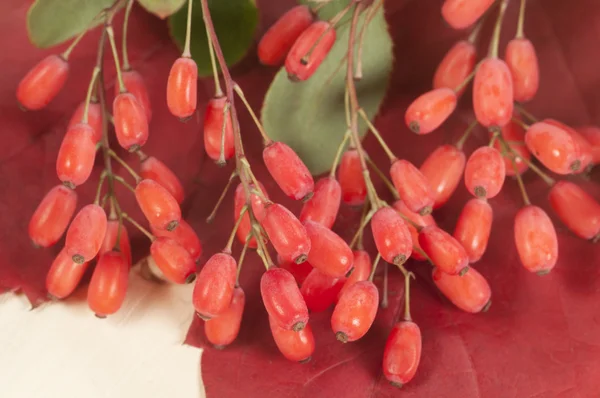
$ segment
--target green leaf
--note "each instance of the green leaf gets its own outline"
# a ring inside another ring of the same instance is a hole
[[[312,173],[316,175],[329,170],[338,147],[346,131],[346,123],[344,101],[346,64],[345,57],[347,50],[350,24],[346,23],[338,27],[336,42],[330,53],[314,75],[306,81],[294,83],[290,81],[284,67],[280,70],[274,79],[265,98],[262,111],[262,121],[267,133],[273,140],[286,142],[298,153]],[[376,115],[385,95],[393,63],[392,42],[382,10],[379,10],[368,26],[363,47],[363,78],[356,83],[359,102],[371,120]],[[344,4],[338,0],[326,5],[322,11],[325,19],[335,14]],[[362,137],[366,132],[366,125],[361,122],[358,127]],[[358,30],[362,27],[365,16],[364,12],[359,21]]]
[[[27,16],[27,29],[30,40],[35,46],[42,48],[46,48],[54,46],[74,37],[88,28],[96,16],[104,9],[111,6],[115,0],[36,0],[30,7]],[[98,21],[94,26],[101,22]]]
[[[217,36],[228,66],[233,65],[241,60],[248,51],[254,40],[254,34],[258,21],[258,10],[253,0],[209,0],[208,3]],[[199,0],[193,3],[192,17],[191,53],[198,66],[198,75],[203,76],[208,76],[212,74],[208,45],[208,41]],[[183,7],[169,18],[169,24],[171,35],[180,49],[183,49],[186,33],[187,7]]]
[[[149,12],[163,19],[173,14],[180,9],[183,5],[187,3],[187,0],[138,0],[139,3]]]

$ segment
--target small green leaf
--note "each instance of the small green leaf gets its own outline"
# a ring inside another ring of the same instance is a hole
[[[187,3],[187,0],[138,0],[139,3],[149,12],[163,19],[173,14],[180,9],[183,5]]]
[[[35,46],[42,48],[46,48],[54,46],[74,37],[85,30],[91,27],[90,25],[95,17],[104,9],[111,6],[115,0],[36,0],[30,7],[27,16],[27,29],[30,40]]]
[[[254,41],[254,34],[258,21],[258,10],[253,0],[209,0],[208,3],[217,36],[226,61],[229,66],[233,65],[242,59]],[[195,1],[192,10],[192,22],[191,49],[192,57],[197,63],[199,76],[208,76],[212,74],[206,31],[199,1]],[[187,13],[187,7],[183,7],[169,18],[169,24],[171,35],[181,50],[185,42]]]
[[[331,166],[336,151],[346,131],[346,124],[344,100],[346,63],[345,58],[347,51],[350,24],[346,23],[338,28],[336,41],[330,53],[314,75],[306,81],[296,83],[289,81],[285,68],[281,69],[274,79],[265,98],[262,111],[262,121],[267,133],[273,140],[286,142],[298,153],[312,173],[316,175],[328,170]],[[370,119],[374,118],[385,96],[393,63],[392,42],[382,10],[379,10],[368,26],[363,47],[363,78],[356,83],[359,103]],[[344,6],[338,1],[334,1],[323,8],[324,17],[331,16]],[[366,131],[366,125],[360,122],[359,131],[362,137]],[[358,30],[362,27],[365,16],[364,12],[358,24]]]

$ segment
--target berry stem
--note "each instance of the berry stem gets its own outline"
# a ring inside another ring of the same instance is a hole
[[[115,181],[117,181],[120,183],[133,193],[135,193],[135,188],[130,185],[127,181],[120,176],[116,175],[113,176],[113,177]]]
[[[384,273],[383,278],[383,292],[382,296],[383,296],[380,304],[381,308],[387,308],[388,306],[388,271],[389,265],[386,261],[383,266]]]
[[[381,255],[382,254],[378,253],[373,263],[371,272],[369,276],[368,280],[372,282],[378,265],[381,259]]]
[[[488,144],[488,147],[493,147],[495,143],[499,138],[500,133],[499,132],[495,132],[492,136]]]
[[[98,205],[100,202],[100,197],[102,190],[104,182],[107,176],[107,171],[103,170],[99,178],[94,203]]]
[[[126,213],[122,212],[121,217],[129,222],[152,241],[153,241],[157,238],[154,235],[150,233],[147,229],[143,227]]]
[[[475,127],[477,126],[478,122],[475,118],[469,125],[465,131],[456,143],[454,146],[460,150],[462,150],[465,143],[468,138]]]
[[[123,212],[119,211],[118,218],[118,225],[117,234],[116,238],[115,243],[112,249],[114,251],[120,252],[121,251],[120,247],[120,243],[122,231],[123,221]],[[111,219],[114,219],[115,215],[112,211],[110,215]]]
[[[524,24],[525,14],[526,4],[526,0],[521,0],[520,3],[519,15],[518,19],[517,32],[515,38],[520,39],[524,38]]]
[[[361,229],[359,229],[358,234],[358,239],[356,245],[356,246],[359,250],[363,250],[364,249],[363,242],[364,231],[364,227]],[[369,208],[368,203],[367,201],[363,206],[363,210],[361,216],[361,221],[360,225],[362,225],[364,221],[367,216]]]
[[[225,152],[225,138],[227,122],[228,115],[230,104],[228,101],[223,108],[223,120],[221,128],[221,135],[220,152],[218,160],[216,161],[217,165],[222,166],[226,165]]]
[[[193,0],[188,0],[188,4],[186,28],[186,34],[184,48],[182,55],[182,57],[190,58],[191,56],[190,46],[191,38],[192,16],[192,6]]]
[[[521,160],[539,176],[545,182],[550,186],[554,185],[556,181],[542,170],[530,160],[520,156],[515,150],[508,145],[508,142],[501,137],[498,137],[499,141],[503,144],[503,149],[509,153],[509,157],[510,155],[515,161],[517,158]]]
[[[238,229],[244,216],[248,210],[248,206],[244,205],[241,210],[240,214],[237,219],[231,232],[229,238],[225,247],[223,250],[224,253],[231,254],[231,250],[234,239]]]
[[[351,131],[347,130],[344,135],[344,136],[337,149],[336,154],[334,158],[334,160],[330,170],[330,178],[334,178],[337,167],[338,164],[345,147],[350,137],[350,132]]]
[[[351,239],[350,247],[353,248],[362,237],[363,230],[370,221],[375,212],[374,208],[373,210],[367,212],[365,216],[362,219],[361,223],[352,240]],[[365,203],[364,208],[368,208],[368,203]],[[364,210],[363,212],[363,216],[365,214]]]
[[[126,88],[123,81],[122,74],[120,66],[119,58],[114,36],[114,31],[110,22],[107,21],[105,27],[106,32],[107,32],[115,64],[120,93],[124,93],[127,92]]]
[[[410,224],[419,232],[424,228],[420,225],[416,223],[408,217],[401,213],[397,211],[398,215],[402,218],[404,219],[404,221]]]
[[[396,158],[396,157],[388,146],[378,130],[374,125],[369,119],[365,111],[361,107],[358,111],[360,115],[378,141],[380,145],[392,163]]]
[[[208,40],[209,53],[211,62],[211,66],[214,80],[215,88],[215,97],[222,97],[223,93],[220,82],[218,69],[217,64],[215,57],[214,47],[212,41]],[[207,32],[207,38],[210,37],[207,25],[205,23],[206,34]]]
[[[123,59],[122,68],[126,71],[131,70],[128,54],[127,47],[127,42],[128,24],[130,15],[134,0],[128,0],[125,11],[123,24],[122,41],[122,53]]]
[[[214,219],[218,210],[234,180],[237,175],[238,175],[237,170],[234,170],[230,176],[227,183],[220,196],[212,211],[208,217],[207,216],[206,221],[207,223],[211,223]]]
[[[476,44],[478,38],[484,24],[487,18],[487,12],[478,22],[475,26],[472,31],[469,35],[467,41],[472,44]]]
[[[82,32],[76,37],[65,51],[61,54],[61,58],[63,58],[66,62],[70,56],[70,55],[75,48],[86,34],[88,30],[87,29]],[[96,19],[95,17],[94,20]]]
[[[270,144],[272,141],[264,129],[260,121],[250,105],[247,100],[240,86],[234,83],[233,87],[239,98],[240,98],[250,114],[262,137],[264,142],[263,143],[265,146]]]
[[[515,174],[523,200],[526,206],[529,206],[531,203],[521,176],[518,170],[514,156],[510,157],[512,166],[515,172]],[[506,143],[501,140],[501,142],[504,151],[509,152],[511,149]]]
[[[429,256],[425,253],[423,249],[422,249],[418,246],[414,245],[413,247],[413,251],[417,252],[425,258],[431,265],[435,266],[435,265]]]
[[[235,287],[239,286],[239,279],[242,267],[249,244],[251,238],[251,234],[248,234],[244,245],[239,258],[238,261],[238,265],[236,274],[236,278]]]
[[[410,280],[411,278],[415,279],[415,275],[411,272],[408,272],[405,276],[405,307],[404,320],[407,321],[412,321],[410,310]]]
[[[530,125],[527,124],[521,120],[515,117],[514,117],[510,120],[513,122],[519,125],[526,130],[529,129]]]
[[[137,185],[142,179],[139,174],[138,174],[121,158],[111,149],[109,149],[109,155],[114,159],[135,179]]]
[[[359,39],[357,51],[357,61],[355,69],[354,80],[361,80],[363,76],[362,65],[363,53],[364,41],[366,34],[367,29],[374,16],[376,11],[383,5],[383,0],[376,0],[369,8],[359,34]]]
[[[471,81],[474,77],[477,72],[477,70],[479,66],[479,65],[480,64],[476,65],[473,71],[453,90],[456,94],[462,91]]]
[[[91,79],[88,88],[86,95],[85,102],[84,110],[82,119],[82,123],[88,123],[89,106],[94,90],[95,85],[96,87],[98,75],[100,74],[100,66],[95,66],[93,70]]]
[[[494,28],[492,39],[490,43],[488,58],[498,58],[498,53],[500,37],[501,29],[506,9],[508,4],[508,0],[500,0],[500,3],[498,15]]]
[[[520,114],[523,116],[524,116],[533,123],[535,123],[539,121],[539,119],[537,118],[531,113],[524,108],[524,106],[517,102],[515,102],[515,106]]]
[[[370,158],[371,157],[367,157],[367,161],[368,163],[378,176],[379,176],[393,196],[394,200],[396,200],[400,199],[399,195],[397,191],[391,181],[387,177]]]

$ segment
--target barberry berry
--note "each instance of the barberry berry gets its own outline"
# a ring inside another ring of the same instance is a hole
[[[31,218],[28,229],[29,237],[36,246],[47,247],[54,245],[58,241],[65,231],[74,213],[77,203],[77,193],[73,190],[63,185],[57,185],[50,190],[44,197],[36,209]]]
[[[260,286],[261,294],[264,305],[271,319],[280,327],[286,330],[300,331],[306,327],[309,318],[308,309],[306,304],[295,279],[289,272],[281,268],[276,267],[272,267],[262,275]]]
[[[196,109],[197,103],[197,80],[198,74],[196,61],[188,57],[180,57],[173,64],[170,71],[167,84],[167,104],[170,111],[173,115],[183,120],[185,120],[192,116]]]
[[[233,296],[236,282],[237,268],[236,261],[230,254],[222,252],[213,255],[202,268],[197,278],[193,293],[193,305],[198,315],[205,320],[220,316],[229,309]]]

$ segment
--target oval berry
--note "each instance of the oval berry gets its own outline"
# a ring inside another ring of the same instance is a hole
[[[152,116],[152,112],[150,100],[147,88],[143,78],[140,73],[135,70],[129,69],[131,70],[123,70],[121,75],[127,92],[131,93],[136,99],[143,109],[147,119],[148,123],[150,123]],[[119,85],[115,83],[115,96],[119,95]]]
[[[164,187],[154,180],[148,179],[144,179],[135,187],[135,194],[138,205],[151,225],[155,228],[161,230],[172,231],[178,226],[181,219],[181,211],[179,205],[174,197]]]
[[[513,84],[513,93],[515,101],[524,102],[531,100],[537,92],[539,85],[539,69],[537,57],[535,49],[531,41],[525,38],[515,38],[508,43],[505,52],[505,59],[512,76]]]
[[[470,268],[464,275],[450,275],[438,269],[434,269],[432,274],[433,280],[440,291],[456,306],[465,312],[476,313],[487,310],[491,304],[491,290],[489,285],[485,278],[474,268]]]
[[[279,267],[280,267],[290,272],[300,286],[301,286],[313,269],[312,265],[306,261],[299,264],[292,261],[278,261]]]
[[[426,159],[423,163],[420,168],[421,173],[426,177],[435,194],[434,210],[438,208],[447,202],[456,189],[461,179],[464,169],[466,161],[464,152],[456,147],[451,145],[442,145],[434,150]]]
[[[306,261],[309,252],[311,248],[311,241],[304,227],[296,217],[286,208],[278,204],[268,204],[265,209],[265,215],[261,224],[274,248],[284,261],[292,261],[299,263]]]
[[[245,192],[243,184],[240,183],[236,189],[234,197],[234,221],[237,221],[246,202]],[[241,243],[245,243],[248,235],[252,233],[252,227],[249,215],[247,211],[243,216],[242,220],[239,225],[236,234]],[[263,199],[256,194],[250,194],[250,199],[253,213],[258,222],[264,218],[265,209],[264,209],[265,205]],[[251,237],[248,244],[250,248],[257,248],[257,243],[255,237]],[[260,189],[264,196],[268,199],[268,194],[263,185],[259,181]],[[254,189],[254,185],[250,185],[250,189]]]
[[[65,185],[74,188],[86,182],[91,174],[94,164],[96,152],[96,145],[93,128],[86,124],[80,123],[69,129],[63,139],[57,156],[56,169],[58,177]]]
[[[166,279],[174,283],[181,284],[187,284],[193,282],[196,278],[196,265],[194,260],[186,249],[174,240],[166,237],[159,237],[152,242],[150,249],[150,255]]]
[[[204,125],[203,129],[205,150],[209,157],[216,161],[224,161],[232,158],[235,152],[233,127],[229,110],[225,115],[224,110],[228,102],[226,96],[216,97],[210,99],[205,110]],[[221,148],[223,144],[223,159],[221,159]],[[225,120],[225,126],[223,132],[223,123]]]
[[[586,170],[591,163],[592,165],[593,158],[592,147],[588,140],[576,130],[569,126],[556,120],[552,119],[545,119],[543,122],[557,127],[563,130],[569,134],[576,145],[577,159],[575,162],[578,162],[579,168],[573,171],[576,173],[580,173]]]
[[[288,330],[292,330],[297,332],[305,328],[309,318],[307,306],[294,278],[289,272],[281,268],[273,267],[264,273],[261,278],[260,287],[262,299],[270,318],[282,328]]]
[[[345,291],[346,291],[353,285],[358,282],[367,280],[371,273],[372,267],[371,259],[367,251],[361,250],[353,250],[354,260],[354,269],[352,273],[343,281],[343,285],[337,296],[338,300]]]
[[[341,189],[340,185],[336,179],[332,177],[324,177],[317,182],[314,189],[314,195],[304,204],[298,219],[303,223],[307,221],[313,221],[322,224],[327,228],[331,228],[335,222],[339,210],[341,199]]]
[[[49,55],[32,68],[20,82],[17,88],[16,96],[18,101],[21,106],[29,110],[38,110],[48,105],[52,100],[61,90],[67,79],[69,71],[69,64],[65,59],[58,55]]]
[[[226,311],[221,314],[217,317],[206,321],[204,327],[204,331],[207,338],[216,348],[221,349],[230,344],[235,340],[238,335],[240,329],[245,303],[245,295],[243,289],[239,286],[234,289],[232,299],[230,304]]]
[[[287,360],[303,363],[305,363],[310,360],[315,348],[315,343],[313,333],[311,327],[307,324],[305,328],[297,332],[292,330],[288,330],[280,327],[276,321],[269,317],[270,328],[275,342],[279,350]]]
[[[99,258],[88,287],[87,300],[89,308],[95,313],[97,317],[104,317],[116,313],[121,307],[125,299],[127,291],[129,272],[129,265],[125,257],[119,252],[112,251],[102,254]]]
[[[395,188],[406,206],[412,211],[424,215],[431,213],[435,200],[435,194],[431,188],[427,179],[413,164],[406,160],[397,160],[393,162],[390,171],[390,175]]]
[[[124,225],[117,220],[108,220],[107,227],[103,242],[98,254],[101,256],[105,253],[112,251],[117,250],[123,255],[126,260],[128,265],[132,266],[132,255],[130,242],[127,231]],[[119,238],[119,243],[117,247],[117,238]],[[118,233],[120,228],[120,234]]]
[[[367,195],[366,183],[362,171],[359,155],[357,150],[353,148],[345,152],[341,159],[338,173],[338,177],[341,189],[343,202],[351,206],[358,206],[363,204]]]
[[[549,273],[556,264],[558,257],[558,244],[556,232],[551,220],[545,212],[541,208],[532,205],[528,205],[519,210],[515,218],[514,229],[514,233],[517,250],[521,261],[524,267],[531,272],[535,272],[541,275]]]
[[[203,267],[197,277],[193,293],[193,305],[198,315],[205,320],[216,317],[226,312],[230,305],[232,300],[236,282],[237,270],[237,265],[235,260],[230,254],[224,253],[217,253],[212,256]]]
[[[196,233],[190,225],[183,219],[181,219],[177,228],[173,231],[159,230],[151,226],[151,230],[154,235],[158,237],[164,237],[172,239],[185,249],[190,255],[194,261],[198,261],[202,253],[202,244]]]
[[[442,16],[449,25],[455,29],[463,29],[468,27],[475,23],[491,6],[495,0],[445,0],[445,1],[442,7]]]
[[[600,235],[600,204],[580,187],[572,182],[563,180],[556,183],[551,189],[549,195],[549,201],[554,211],[565,225],[578,236],[584,239],[597,239]]]
[[[336,278],[344,277],[352,268],[354,259],[352,251],[346,242],[334,232],[319,223],[308,221],[304,225],[307,234],[310,240],[311,246],[308,256],[308,261],[314,268],[318,269],[322,272]]]
[[[474,263],[480,260],[486,250],[491,230],[493,218],[493,212],[492,208],[487,201],[479,199],[473,198],[466,203],[460,215],[453,234],[454,238],[460,243],[467,253],[470,263]]]
[[[295,152],[287,145],[281,142],[273,142],[265,147],[263,151],[263,160],[270,174],[285,194],[290,197],[297,200],[307,200],[312,196],[314,188],[314,181],[310,172],[306,166]]]
[[[444,272],[453,275],[458,274],[462,274],[468,270],[469,258],[464,248],[456,239],[446,232],[436,226],[432,225],[424,228],[419,232],[419,242],[423,250],[429,257],[435,266]]]
[[[54,245],[58,241],[65,231],[74,213],[77,203],[77,193],[73,190],[63,185],[57,185],[50,190],[44,197],[36,209],[31,218],[28,229],[29,237],[36,246],[47,247]]]
[[[466,164],[464,175],[465,184],[469,192],[476,197],[481,198],[494,198],[500,191],[504,183],[506,173],[504,160],[500,152],[494,148],[485,146],[479,148],[472,153]]]
[[[428,92],[422,95],[412,102],[406,111],[405,118],[406,125],[414,132],[418,134],[427,134],[438,128],[455,110],[457,101],[456,93],[451,88],[439,88]]]
[[[591,147],[592,157],[592,163],[596,164],[600,163],[600,128],[593,126],[585,126],[577,128],[577,131],[581,134]]]
[[[555,173],[563,175],[570,174],[580,169],[581,163],[578,157],[578,146],[569,133],[559,127],[543,122],[539,122],[530,126],[527,130],[525,136],[525,142],[527,147],[536,158],[546,167]]]
[[[486,128],[501,128],[510,122],[513,114],[514,105],[512,76],[508,67],[504,61],[496,58],[487,58],[480,63],[475,75],[473,87],[473,108],[477,121]]]
[[[265,33],[262,37],[258,45],[258,58],[263,65],[276,66],[282,64],[286,56],[298,38],[312,23],[314,19],[314,15],[308,6],[304,5],[299,5],[292,8],[282,15]]]
[[[470,41],[461,40],[455,44],[446,54],[438,66],[434,75],[433,84],[434,89],[444,88],[455,89],[460,86],[463,82],[473,71],[475,67],[477,55],[475,46]],[[465,91],[466,87],[464,87],[455,94],[459,96]]]
[[[412,380],[416,372],[420,362],[422,347],[422,338],[420,330],[417,324],[411,321],[404,321],[396,323],[387,339],[384,351],[383,360],[383,372],[387,380],[396,387],[400,387]]]
[[[300,290],[309,311],[314,312],[321,312],[326,310],[334,303],[343,284],[343,280],[324,273],[315,268],[308,274],[302,285]]]
[[[97,255],[104,240],[107,227],[107,219],[105,211],[99,206],[95,204],[90,204],[83,207],[78,213],[73,220],[67,231],[65,245],[65,249],[75,262],[81,264],[91,260]]]
[[[505,166],[505,172],[506,176],[514,176],[518,173],[520,175],[524,173],[529,167],[527,161],[531,160],[531,154],[525,145],[524,141],[525,131],[518,123],[512,121],[504,126],[501,131],[502,138],[506,141],[507,146],[512,149],[518,157],[515,158],[516,172],[511,159],[511,154],[505,154],[503,158]],[[494,144],[494,148],[501,152],[504,151],[504,147],[499,140],[496,140]]]
[[[144,179],[154,180],[166,189],[175,199],[180,205],[183,201],[185,196],[183,187],[178,177],[162,162],[153,156],[150,156],[143,160],[140,165],[140,176]]]
[[[116,136],[120,146],[131,152],[136,151],[147,142],[149,134],[147,117],[142,106],[131,93],[125,92],[116,96],[113,103],[113,112],[114,124]]]
[[[294,43],[287,56],[285,62],[285,68],[291,81],[302,81],[306,80],[312,76],[327,56],[336,40],[336,32],[333,26],[329,22],[323,21],[316,21],[306,28]]]
[[[61,299],[65,298],[71,294],[76,288],[80,282],[87,268],[88,263],[86,262],[80,264],[73,261],[72,256],[68,254],[66,249],[64,247],[55,258],[50,268],[46,277],[46,288],[49,294],[52,298]]]
[[[197,78],[198,74],[196,61],[188,57],[181,57],[176,60],[172,66],[168,77],[167,88],[167,104],[170,111],[174,116],[184,120],[192,116],[196,109],[197,103]]]
[[[413,222],[421,227],[424,227],[430,225],[436,225],[436,222],[431,214],[423,216],[410,210],[401,199],[395,202],[393,206],[395,210]],[[415,227],[411,223],[405,222],[411,234],[413,249],[411,256],[411,258],[421,261],[427,260],[418,250],[414,250],[414,248],[422,249],[419,243],[419,238],[418,240],[419,233]]]
[[[411,235],[406,223],[398,213],[393,208],[385,207],[376,211],[371,220],[371,227],[375,243],[378,251],[383,259],[391,264],[401,265],[409,258],[412,252],[412,240]]]
[[[367,333],[374,321],[379,304],[379,295],[377,287],[371,281],[360,281],[348,288],[340,298],[334,309],[331,319],[331,325],[337,339],[343,343],[355,341],[361,338]]]
[[[103,127],[102,112],[101,105],[97,102],[90,102],[88,109],[88,117],[87,124],[92,128],[93,132],[93,139],[95,143],[99,142],[101,140]],[[83,122],[83,118],[85,110],[85,101],[80,103],[76,110],[73,114],[68,124],[67,131],[79,124]]]

